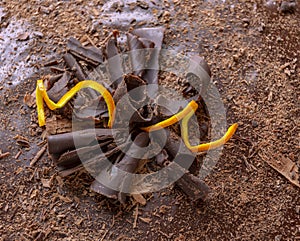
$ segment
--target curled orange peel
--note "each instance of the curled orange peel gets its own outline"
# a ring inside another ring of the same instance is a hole
[[[207,143],[196,145],[198,146],[191,146],[190,141],[189,143],[188,128],[188,123],[190,119],[194,114],[196,111],[198,107],[198,105],[195,101],[191,101],[182,111],[163,121],[148,127],[146,127],[140,128],[146,132],[150,132],[162,129],[175,123],[181,120],[182,120],[181,129],[181,135],[184,142],[187,147],[191,152],[195,153],[217,148],[223,145],[227,142],[228,142],[235,132],[238,126],[238,124],[236,123],[229,127],[229,128],[223,137],[215,141]]]
[[[91,88],[95,90],[100,93],[103,97],[107,105],[108,109],[109,119],[108,123],[108,127],[111,128],[114,121],[114,117],[115,105],[113,98],[108,90],[102,85],[94,81],[90,80],[85,80],[78,83],[72,88],[56,103],[51,100],[48,95],[42,79],[37,81],[36,92],[36,101],[38,116],[39,126],[45,126],[45,121],[44,106],[43,101],[45,101],[46,105],[52,110],[58,109],[63,107],[74,95],[82,89],[87,88]]]
[[[183,119],[187,114],[191,112],[194,113],[198,107],[198,105],[193,99],[183,110],[169,118],[156,124],[150,126],[141,128],[143,130],[147,132],[150,132],[162,129],[169,126],[174,124]]]
[[[227,131],[223,137],[215,141],[207,143],[200,144],[195,146],[191,146],[188,135],[188,123],[190,119],[194,114],[194,111],[191,111],[183,118],[181,126],[181,135],[184,142],[187,147],[191,152],[195,153],[217,148],[223,145],[227,142],[228,142],[235,132],[237,130],[238,124],[236,123],[229,127]]]

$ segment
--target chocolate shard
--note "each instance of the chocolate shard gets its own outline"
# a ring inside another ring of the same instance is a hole
[[[86,79],[86,75],[84,73],[82,69],[76,60],[71,54],[67,53],[63,56],[63,57],[67,65],[70,69],[72,71],[74,71],[75,75],[79,81],[85,80]]]
[[[151,51],[150,53],[150,57],[147,62],[147,65],[145,66],[145,70],[142,76],[142,80],[143,79],[149,84],[158,84],[159,61],[159,56],[162,45],[164,34],[165,28],[161,27],[156,27],[152,28],[142,28],[133,30],[131,33],[139,37],[139,38],[146,39],[149,41],[154,43],[154,47]],[[158,88],[153,87],[153,94],[157,93]],[[148,46],[151,47],[153,46]]]
[[[165,28],[163,27],[155,27],[151,28],[141,28],[132,30],[131,33],[139,37],[139,38],[143,38],[149,40],[155,44],[154,48],[161,48],[163,40]]]
[[[193,201],[200,200],[198,199],[205,200],[207,196],[210,192],[210,188],[205,184],[205,182],[190,173],[185,169],[184,169],[179,165],[173,161],[172,165],[176,165],[177,170],[178,169],[183,169],[180,171],[184,172],[184,175],[176,181],[176,185]]]
[[[64,94],[66,94],[68,90],[68,85],[71,78],[70,74],[67,72],[65,72],[61,78],[56,82],[54,84],[51,89],[47,91],[49,98],[55,102],[58,102]]]
[[[133,35],[129,33],[127,33],[127,42],[130,52],[129,54],[130,56],[132,70],[134,75],[139,76],[141,76],[144,72],[145,63],[146,57],[145,51],[136,51],[139,50],[144,49],[145,47],[142,42],[138,39],[138,37]]]
[[[50,76],[47,80],[47,90],[48,90],[53,87],[53,85],[64,75],[62,74],[56,74],[58,75]]]
[[[107,43],[106,48],[107,62],[108,60],[107,66],[110,78],[111,83],[113,88],[117,88],[121,81],[124,73],[122,63],[122,59],[119,53],[119,50],[117,46],[117,42],[116,39],[110,38]]]
[[[91,119],[95,121],[96,123],[99,122],[100,122],[100,118],[107,117],[108,117],[108,111],[107,106],[104,100],[100,100],[100,98],[98,97],[96,98],[91,100],[86,103],[81,103],[81,106],[77,105],[79,106],[74,107],[74,115],[78,118],[83,120],[86,119]]]
[[[68,40],[67,47],[69,49],[70,53],[82,60],[83,60],[92,65],[96,66],[102,63],[103,63],[103,55],[101,50],[93,46],[91,47],[85,47],[76,39],[72,37]]]
[[[207,63],[204,59],[205,58],[198,56],[200,55],[195,55],[191,57],[190,62],[186,76],[189,80],[190,85],[201,95],[205,94],[210,82],[211,72],[211,71]],[[190,89],[190,86],[186,87]],[[187,89],[184,91],[187,92]],[[193,89],[191,87],[191,89],[189,91]]]

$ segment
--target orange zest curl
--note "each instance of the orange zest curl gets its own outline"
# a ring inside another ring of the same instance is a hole
[[[63,107],[74,95],[82,89],[87,88],[91,88],[95,90],[100,93],[103,97],[107,105],[108,109],[109,119],[108,123],[108,127],[111,128],[114,121],[114,117],[115,105],[113,98],[108,90],[102,85],[97,82],[90,80],[85,80],[78,83],[72,88],[56,103],[50,100],[43,82],[43,80],[38,80],[36,88],[36,103],[37,107],[38,117],[39,126],[45,126],[44,101],[51,111]]]
[[[181,132],[182,138],[184,142],[187,147],[191,152],[196,153],[206,151],[217,148],[223,145],[230,140],[233,135],[237,129],[238,125],[237,123],[236,123],[229,127],[227,131],[223,137],[215,141],[214,141],[207,143],[200,144],[195,146],[191,146],[188,135],[188,123],[190,119],[194,113],[192,110],[188,115],[183,118],[181,126]]]
[[[162,129],[169,126],[174,124],[183,119],[186,115],[192,111],[194,113],[193,111],[196,111],[197,107],[198,109],[198,105],[194,100],[190,102],[183,110],[169,118],[156,124],[146,127],[140,128],[143,130],[147,132],[150,132]]]
[[[174,124],[181,120],[182,120],[181,128],[181,132],[182,138],[184,142],[187,147],[191,152],[196,153],[204,151],[208,151],[208,150],[217,148],[223,145],[230,140],[233,135],[237,129],[238,125],[237,123],[236,123],[229,127],[229,128],[223,137],[215,141],[207,143],[201,144],[192,147],[189,141],[188,128],[188,123],[190,119],[194,114],[196,111],[198,107],[198,105],[195,101],[191,101],[183,110],[169,118],[165,120],[151,126],[140,128],[146,132],[150,132],[162,129],[169,126]]]

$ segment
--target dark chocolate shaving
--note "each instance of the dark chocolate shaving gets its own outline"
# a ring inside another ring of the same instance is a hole
[[[132,66],[133,74],[137,76],[141,76],[143,74],[145,65],[146,56],[144,51],[137,51],[135,50],[140,50],[144,48],[146,48],[145,47],[142,42],[138,39],[138,37],[128,33],[127,36],[127,43],[130,51],[129,55],[130,55],[131,64]]]
[[[159,61],[159,55],[163,40],[165,28],[161,27],[156,27],[154,28],[142,28],[133,30],[131,33],[141,38],[146,39],[149,41],[154,43],[154,47],[151,51],[150,57],[145,67],[146,71],[143,73],[142,78],[143,79],[149,84],[158,84]],[[155,93],[156,92],[158,88],[153,87],[153,92]],[[147,46],[151,47],[153,46],[149,45]]]
[[[107,62],[108,71],[110,76],[110,80],[112,84],[113,88],[117,88],[118,84],[122,81],[123,73],[124,73],[122,63],[122,59],[119,52],[116,39],[109,39],[106,46],[106,52],[107,58],[108,64]]]
[[[78,58],[85,61],[90,64],[96,66],[103,62],[103,58],[102,51],[99,49],[93,46],[91,47],[84,47],[79,41],[72,37],[68,40],[67,47],[71,54],[72,54]]]
[[[67,65],[70,69],[71,71],[75,73],[75,75],[79,81],[85,80],[86,79],[86,75],[84,73],[82,69],[76,60],[71,54],[67,53],[63,56],[63,57]]]
[[[55,102],[58,102],[65,93],[67,93],[68,89],[68,85],[71,78],[70,74],[67,72],[65,72],[61,78],[56,82],[54,83],[53,87],[49,90],[47,91],[49,98]]]
[[[193,90],[198,92],[199,94],[203,96],[205,94],[210,82],[211,72],[209,67],[204,58],[199,56],[200,55],[195,55],[191,57],[190,62],[190,63],[186,76],[189,80],[189,86],[186,87],[183,94],[185,95],[189,94]]]

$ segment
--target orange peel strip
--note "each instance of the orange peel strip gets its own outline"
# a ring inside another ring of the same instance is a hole
[[[48,107],[52,110],[56,109],[61,108],[79,91],[84,88],[91,88],[95,90],[100,93],[103,97],[107,105],[108,109],[109,119],[108,123],[108,127],[111,128],[114,121],[114,117],[115,105],[113,98],[108,90],[102,85],[94,81],[90,80],[85,80],[78,83],[72,88],[56,103],[51,100],[48,95],[42,79],[37,81],[36,92],[36,101],[38,116],[39,126],[45,126],[45,118],[43,100],[44,100]]]
[[[181,132],[182,138],[185,144],[190,151],[194,153],[205,151],[217,148],[223,145],[227,142],[228,142],[235,132],[237,130],[238,124],[236,123],[229,127],[227,131],[223,137],[215,141],[207,143],[200,144],[196,146],[191,146],[189,141],[188,132],[188,123],[190,119],[194,114],[194,110],[192,110],[183,118],[181,126]]]
[[[169,126],[174,124],[183,119],[187,114],[191,112],[194,113],[198,107],[198,105],[193,99],[183,110],[169,118],[165,120],[150,126],[141,128],[143,130],[147,132],[150,132],[162,129]]]

